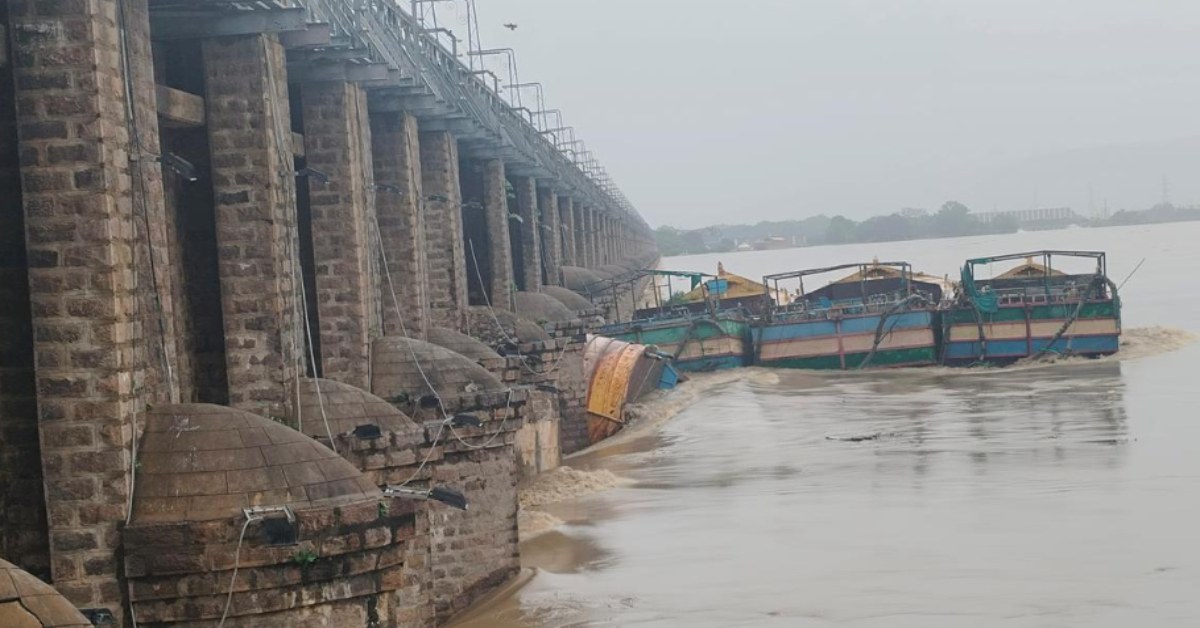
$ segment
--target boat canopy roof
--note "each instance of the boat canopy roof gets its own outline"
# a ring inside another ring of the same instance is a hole
[[[1043,264],[1037,265],[1052,273],[1052,258],[1059,257],[1092,258],[1096,260],[1101,273],[1106,273],[1106,253],[1101,251],[1044,250],[970,259],[966,261],[966,266],[973,266],[1013,260],[1024,260],[1030,265],[1035,258],[1042,258]]]
[[[742,276],[726,271],[723,264],[719,262],[717,276],[695,288],[681,297],[680,302],[685,303],[703,302],[709,294],[716,295],[721,300],[751,297],[760,297],[767,292],[767,287],[763,284]]]
[[[1028,277],[1061,276],[1066,274],[1066,273],[1035,262],[1030,258],[1026,258],[1024,263],[1014,268],[995,277],[997,279],[1021,278]]]
[[[899,277],[906,275],[911,275],[911,265],[907,262],[902,261],[890,262],[879,262],[877,259],[869,263],[851,263],[827,267],[773,274],[764,276],[764,283],[828,273],[846,269],[856,269],[857,273],[838,281],[843,282],[864,280],[863,273],[869,274],[864,279]],[[877,277],[870,277],[869,273],[884,273]],[[885,274],[893,271],[896,274]]]

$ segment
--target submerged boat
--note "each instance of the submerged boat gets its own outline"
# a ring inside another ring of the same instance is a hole
[[[1106,257],[1103,252],[1073,251],[1039,251],[967,260],[961,271],[962,280],[957,298],[943,316],[944,337],[943,360],[945,364],[1003,363],[1050,353],[1061,355],[1101,356],[1118,351],[1121,331],[1121,312],[1117,287],[1107,276]],[[991,279],[976,279],[975,267],[1022,259],[1020,265]],[[1054,268],[1054,259],[1063,257],[1093,261],[1095,267],[1088,272],[1066,272]]]
[[[629,342],[655,346],[657,351],[672,358],[675,368],[685,371],[707,371],[745,366],[748,360],[750,327],[748,306],[760,304],[763,286],[727,272],[720,265],[716,276],[693,272],[649,270],[641,273],[654,279],[651,302],[636,306],[630,320],[605,326],[597,331],[600,335]],[[673,293],[673,279],[690,279],[690,292]],[[661,290],[665,286],[668,297],[662,299]],[[667,285],[659,286],[664,278]]]
[[[944,280],[926,275],[915,275],[907,262],[882,262],[875,261],[769,275],[764,278],[764,285],[774,286],[774,292],[765,292],[770,309],[755,325],[752,333],[755,363],[763,366],[804,369],[849,369],[929,365],[937,363],[939,342],[938,307],[945,293]],[[805,291],[803,278],[846,270],[855,269],[854,273],[811,292]],[[780,298],[779,283],[799,279],[799,289],[794,299]]]

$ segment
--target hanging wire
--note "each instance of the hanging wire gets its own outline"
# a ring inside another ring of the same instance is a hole
[[[235,551],[235,557],[234,566],[227,595],[227,599],[225,603],[221,618],[216,628],[223,628],[228,617],[234,592],[240,565],[240,553],[248,527],[252,522],[262,520],[262,516],[255,516],[247,514],[239,536],[238,544]]]
[[[442,403],[441,396],[428,378],[412,343],[412,339],[407,330],[396,293],[393,281],[390,272],[390,267],[383,244],[377,215],[373,215],[371,223],[372,233],[377,241],[385,276],[395,313],[408,349],[422,379],[436,400],[443,419],[439,424],[439,428],[431,442],[424,457],[414,472],[402,483],[398,487],[406,486],[418,478],[432,457],[445,431],[446,427],[452,420]]]
[[[511,410],[514,390],[510,388],[507,395],[505,416],[498,421],[498,427],[491,437],[481,445],[472,445],[462,438],[455,429],[451,422],[450,429],[452,434],[461,444],[469,449],[476,450],[485,449],[504,431],[505,423],[508,419],[508,415]]]
[[[304,368],[304,352],[299,345],[306,345],[313,372],[313,381],[322,420],[332,450],[337,454],[337,447],[332,435],[319,378],[312,333],[311,322],[308,315],[307,294],[299,268],[300,251],[298,233],[293,230],[294,221],[288,220],[285,224],[285,235],[291,255],[290,271],[293,291],[293,316],[295,321],[301,323],[303,329],[292,332],[292,352],[296,362],[293,385],[295,395],[294,410],[299,430],[303,433],[303,409],[300,390],[300,373]],[[294,211],[297,205],[291,152],[283,139],[283,133],[276,129],[273,133],[283,190],[285,207]],[[278,87],[274,71],[268,67],[268,83],[271,95],[270,104],[276,126],[283,120],[290,120],[290,115],[284,116],[280,108]],[[269,47],[264,44],[263,54],[268,66],[272,63]],[[284,295],[276,280],[278,295],[282,305]],[[285,333],[281,325],[280,336]],[[283,177],[293,177],[290,181]]]
[[[517,354],[523,367],[530,373],[536,375],[549,375],[556,371],[565,356],[565,348],[561,353],[550,370],[539,373],[530,368],[526,363],[526,356],[519,351],[519,341],[509,336],[495,314],[482,278],[472,239],[468,238],[468,244],[476,277],[479,282],[489,315],[505,340],[514,346],[518,347]]]

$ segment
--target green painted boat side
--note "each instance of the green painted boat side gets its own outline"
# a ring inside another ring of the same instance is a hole
[[[712,368],[726,368],[730,366],[742,366],[748,363],[750,350],[749,343],[749,323],[743,320],[727,319],[682,319],[677,321],[657,322],[635,328],[631,327],[626,331],[615,332],[610,329],[603,335],[623,341],[656,346],[665,353],[682,356],[703,353],[704,344],[728,338],[735,339],[742,348],[739,355],[714,355],[710,357],[693,357],[680,360],[676,365],[683,370],[708,370]],[[681,347],[686,339],[686,345]]]
[[[938,358],[936,349],[932,347],[915,348],[878,351],[872,360],[870,368],[890,366],[902,366],[931,365],[936,363]],[[819,370],[842,370],[841,358],[836,355],[828,355],[805,358],[792,358],[764,363],[762,366],[777,368]],[[847,369],[854,369],[866,358],[867,352],[849,354],[845,356]]]
[[[746,321],[732,320],[718,320],[715,327],[712,321],[704,320],[704,322],[689,320],[681,320],[676,323],[668,324],[658,324],[605,335],[624,341],[644,344],[677,345],[686,338],[706,340],[723,336],[744,337],[748,334],[749,325]],[[689,335],[688,328],[697,323]]]
[[[1053,320],[1070,318],[1075,310],[1076,304],[1059,304],[1057,305],[1036,305],[1030,309],[1031,320]],[[1084,304],[1080,312],[1079,319],[1114,318],[1117,314],[1117,306],[1111,301]],[[1002,307],[994,314],[983,313],[982,317],[984,323],[997,322],[1013,322],[1025,320],[1025,309],[1021,307]],[[958,308],[942,315],[950,319],[951,324],[977,323],[975,310],[967,308]]]

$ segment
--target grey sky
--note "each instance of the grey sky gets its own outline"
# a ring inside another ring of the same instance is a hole
[[[650,223],[687,226],[801,217],[822,212],[862,217],[910,206],[931,208],[955,198],[979,210],[1069,205],[1086,214],[1090,193],[1097,207],[1106,198],[1111,208],[1145,206],[1159,201],[1163,175],[1170,181],[1170,200],[1180,204],[1200,202],[1200,79],[1200,3],[1193,0],[821,0],[476,0],[484,47],[515,47],[522,80],[544,82],[549,106],[561,109]],[[449,3],[438,6],[442,21],[458,22]]]

